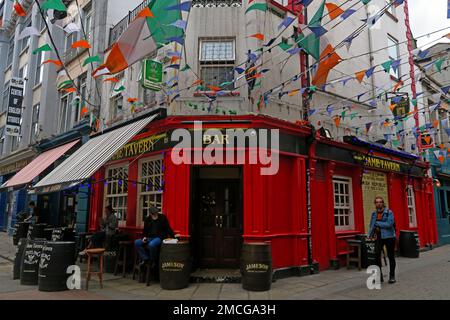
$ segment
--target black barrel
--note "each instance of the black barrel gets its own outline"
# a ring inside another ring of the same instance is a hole
[[[33,240],[28,240],[24,250],[22,258],[21,268],[20,285],[38,285],[38,275],[39,265],[41,253],[47,239],[35,239]]]
[[[265,291],[270,290],[272,281],[272,260],[271,247],[270,243],[245,243],[242,248],[241,261],[242,284],[244,289],[251,291]]]
[[[420,244],[419,240],[418,233],[414,231],[401,230],[400,232],[399,243],[399,247],[401,256],[405,257],[414,258],[418,258],[419,256]]]
[[[44,231],[44,236],[45,234],[44,238],[48,240],[46,241],[52,241],[53,237],[52,236],[55,229],[56,228],[45,228]]]
[[[28,234],[27,238],[30,239],[45,239],[45,230],[47,226],[48,225],[43,223],[39,224],[30,225],[28,230]]]
[[[115,266],[117,258],[118,253],[117,250],[113,249],[106,249],[104,253],[104,269],[105,273],[114,273]]]
[[[14,238],[14,245],[18,245],[19,240],[23,238],[27,238],[28,231],[30,224],[29,222],[20,222],[16,224],[16,228]]]
[[[25,238],[21,238],[18,243],[18,245],[15,257],[14,263],[13,274],[13,280],[20,279],[21,269],[22,257],[28,240]]]
[[[186,288],[189,284],[191,269],[191,257],[189,243],[187,242],[179,242],[175,244],[162,243],[161,248],[159,266],[159,270],[160,284],[162,289],[171,290]]]
[[[63,291],[68,289],[67,284],[67,279],[71,275],[67,273],[68,267],[75,264],[75,242],[47,242],[44,247],[40,258],[38,278],[38,282],[39,290],[52,292],[57,291]]]

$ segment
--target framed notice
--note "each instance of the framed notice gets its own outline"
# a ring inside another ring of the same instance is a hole
[[[363,197],[364,217],[365,233],[369,232],[370,221],[372,213],[375,209],[374,201],[376,196],[380,196],[383,197],[386,206],[389,207],[387,176],[385,173],[374,171],[366,171],[363,175]]]
[[[151,60],[143,60],[142,77],[142,87],[152,90],[157,91],[161,90],[162,83],[163,67],[162,63],[157,61]]]
[[[24,80],[19,78],[12,78],[10,86],[8,104],[5,132],[5,135],[12,136],[20,136],[21,127],[22,107],[24,87]]]

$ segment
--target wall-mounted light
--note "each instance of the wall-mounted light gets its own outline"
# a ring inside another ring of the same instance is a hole
[[[437,188],[441,187],[441,182],[437,179],[433,179],[433,183]]]
[[[327,129],[326,129],[323,127],[321,127],[318,131],[321,136],[324,137],[331,139],[332,139],[332,137],[331,132]]]

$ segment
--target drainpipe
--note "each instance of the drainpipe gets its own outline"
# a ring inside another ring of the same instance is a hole
[[[308,158],[306,159],[307,177],[306,185],[307,201],[306,205],[307,219],[307,244],[308,264],[312,275],[314,273],[313,258],[312,251],[313,253],[312,242],[312,221],[311,198],[311,185],[314,180],[316,169],[315,155],[316,143],[317,143],[316,136],[316,132],[314,127],[310,124],[311,131],[311,135],[307,138],[307,142]]]
[[[370,68],[374,67],[373,66],[373,62],[374,58],[372,54],[373,50],[373,48],[372,33],[371,28],[368,28],[368,36],[369,52],[371,52],[371,54],[369,56],[370,64]],[[372,99],[375,99],[375,82],[374,78],[376,77],[371,77],[371,85],[372,95]],[[365,6],[366,12],[366,16],[368,20],[369,18],[369,12],[368,5]]]

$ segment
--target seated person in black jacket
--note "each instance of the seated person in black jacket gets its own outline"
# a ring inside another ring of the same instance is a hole
[[[169,224],[168,220],[164,214],[160,214],[158,208],[152,206],[148,209],[150,214],[146,217],[144,221],[143,238],[135,240],[135,245],[141,259],[141,264],[144,264],[148,262],[155,263],[157,262],[157,248],[161,245],[162,241],[168,237],[173,238],[178,237],[178,235],[175,235],[172,229]]]

